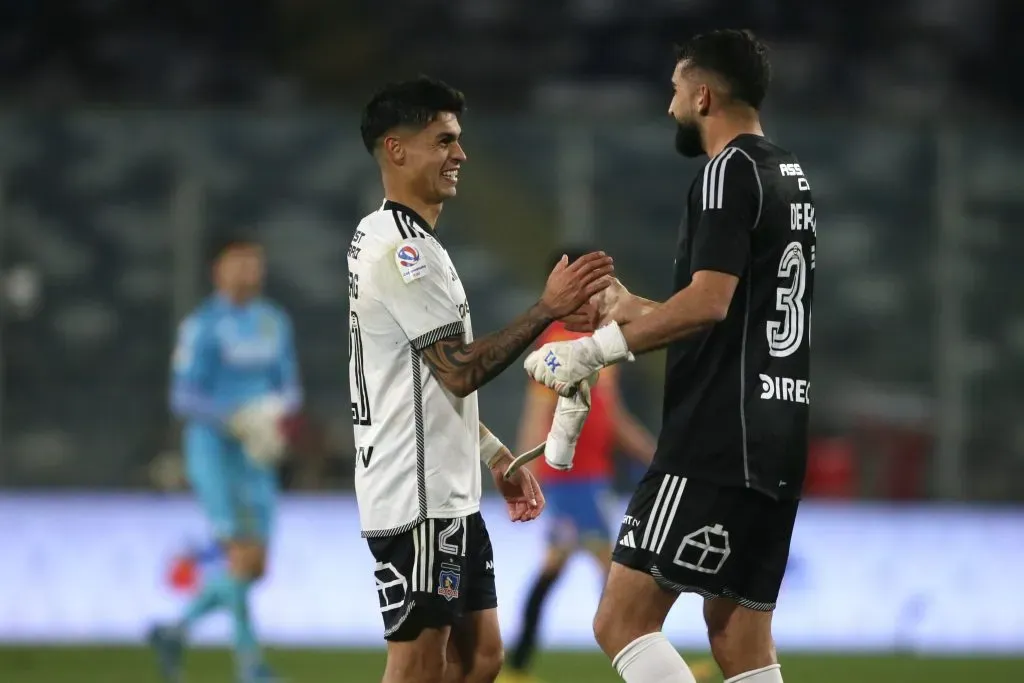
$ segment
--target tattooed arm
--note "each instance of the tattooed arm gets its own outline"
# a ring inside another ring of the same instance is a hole
[[[461,397],[467,396],[493,379],[523,353],[551,322],[577,309],[592,296],[609,286],[613,271],[612,260],[602,252],[591,252],[569,264],[567,256],[563,258],[550,273],[540,300],[505,328],[470,343],[465,343],[460,336],[451,336],[423,349],[423,356],[435,376],[454,394]]]
[[[451,337],[439,341],[423,350],[423,357],[438,380],[451,392],[457,396],[464,397],[479,389],[497,376],[527,349],[556,317],[544,303],[539,302],[503,329],[467,344],[459,337]]]

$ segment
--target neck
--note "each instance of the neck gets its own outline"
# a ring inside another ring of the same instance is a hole
[[[442,202],[427,202],[417,196],[406,187],[400,186],[400,184],[392,181],[385,175],[383,180],[385,199],[407,206],[429,223],[431,229],[436,229],[436,225],[443,206]]]
[[[243,306],[251,300],[252,296],[247,293],[239,292],[233,292],[222,289],[217,292],[222,298],[234,306]]]
[[[709,158],[714,158],[736,137],[743,134],[764,135],[756,112],[748,113],[737,113],[731,112],[728,116],[713,119],[707,123],[704,133],[705,148]]]

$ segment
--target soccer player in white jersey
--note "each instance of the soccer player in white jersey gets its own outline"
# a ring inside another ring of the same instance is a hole
[[[362,532],[376,561],[375,576],[388,647],[384,683],[489,683],[497,677],[502,663],[502,646],[497,616],[492,547],[480,512],[481,460],[489,469],[514,521],[530,521],[539,515],[545,502],[536,481],[526,468],[503,480],[512,455],[479,421],[476,391],[510,365],[557,318],[569,314],[610,283],[612,260],[598,251],[569,264],[566,257],[554,269],[538,302],[500,331],[474,340],[466,295],[455,268],[435,230],[444,200],[455,197],[461,166],[467,159],[460,142],[463,95],[441,82],[423,77],[383,87],[364,108],[361,131],[364,144],[381,168],[385,199],[380,209],[363,218],[354,234],[348,254],[350,310],[350,382],[357,462],[355,479]]]

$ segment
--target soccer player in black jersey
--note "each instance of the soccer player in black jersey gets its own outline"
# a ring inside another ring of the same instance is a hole
[[[686,213],[675,254],[674,295],[661,304],[632,295],[619,282],[592,300],[588,317],[578,313],[567,320],[571,329],[597,331],[580,340],[547,344],[526,358],[526,369],[533,378],[566,396],[600,367],[660,348],[668,347],[662,428],[654,461],[634,494],[621,525],[611,570],[594,624],[596,638],[626,683],[693,683],[693,675],[660,630],[680,591],[702,595],[712,653],[728,683],[782,683],[770,626],[785,569],[806,464],[815,236],[815,217],[809,182],[795,157],[763,136],[758,113],[771,76],[765,47],[748,31],[721,30],[695,37],[679,49],[672,79],[674,90],[669,112],[677,123],[676,147],[683,156],[707,155],[709,160],[686,194]]]

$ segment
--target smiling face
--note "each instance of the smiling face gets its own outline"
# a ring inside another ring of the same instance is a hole
[[[376,158],[382,169],[386,194],[390,193],[421,211],[431,212],[428,207],[438,208],[443,201],[456,195],[460,169],[466,157],[460,142],[462,131],[459,119],[464,111],[465,101],[463,94],[441,81],[424,76],[413,80],[389,84],[375,94],[364,109],[360,130],[365,147]]]
[[[460,142],[462,130],[456,114],[451,112],[441,112],[429,123],[420,129],[397,131],[395,135],[385,140],[385,146],[395,159],[405,181],[421,199],[428,203],[439,203],[456,196],[461,164],[467,159]]]

